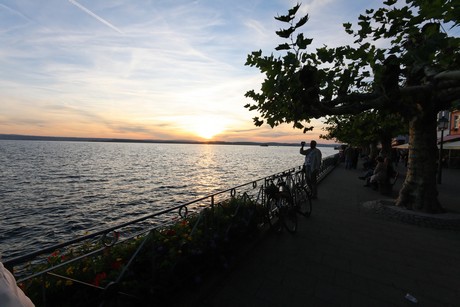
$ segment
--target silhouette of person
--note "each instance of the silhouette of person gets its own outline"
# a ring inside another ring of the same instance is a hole
[[[312,191],[312,198],[315,199],[317,198],[317,179],[319,172],[322,160],[322,154],[320,150],[316,148],[317,142],[313,140],[310,143],[310,148],[305,150],[304,147],[306,142],[301,142],[300,154],[305,155],[304,167],[306,175],[307,182],[310,187]]]

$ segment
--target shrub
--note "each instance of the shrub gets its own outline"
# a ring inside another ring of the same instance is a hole
[[[201,283],[209,272],[228,269],[230,256],[249,235],[257,231],[262,219],[260,206],[251,201],[247,195],[232,198],[184,218],[179,218],[152,230],[147,234],[106,247],[102,242],[83,245],[76,249],[56,251],[49,256],[46,263],[32,268],[36,272],[48,272],[26,280],[20,286],[38,307],[44,302],[49,306],[85,306],[98,305],[102,301],[111,301],[113,305],[122,305],[129,301],[141,302],[147,298],[150,302],[155,301],[160,302],[181,285],[193,283]]]

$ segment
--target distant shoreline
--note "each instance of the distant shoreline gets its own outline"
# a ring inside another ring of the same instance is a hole
[[[20,140],[43,141],[64,141],[87,142],[103,142],[126,143],[155,143],[178,144],[200,144],[223,145],[239,145],[262,146],[299,146],[299,143],[290,143],[268,142],[237,142],[215,141],[199,141],[177,140],[146,140],[128,139],[106,138],[95,138],[73,137],[38,136],[25,135],[9,134],[0,134],[0,140]],[[334,147],[339,144],[322,144],[318,143],[318,147]]]

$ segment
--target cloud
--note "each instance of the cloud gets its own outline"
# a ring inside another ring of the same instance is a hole
[[[31,20],[20,12],[4,4],[0,3],[0,33],[4,33],[13,32],[21,28],[26,26],[31,23]]]
[[[99,16],[93,12],[76,1],[74,0],[69,0],[70,3],[74,5],[80,9],[105,25],[109,27],[117,32],[121,34],[123,34],[123,32],[115,26],[103,18]]]
[[[218,136],[233,138],[280,138],[299,137],[298,133],[290,128],[253,128],[252,119],[257,114],[242,107],[249,101],[243,94],[250,89],[259,90],[263,76],[254,68],[244,66],[247,54],[260,49],[269,54],[278,43],[275,32],[281,25],[272,17],[287,12],[297,1],[183,1],[111,1],[107,2],[74,0],[64,1],[51,0],[47,1],[19,1],[7,6],[0,3],[0,15],[9,17],[9,21],[0,20],[8,31],[0,32],[0,67],[0,90],[2,97],[0,113],[17,123],[29,124],[39,132],[44,127],[71,134],[83,133],[109,137],[124,136],[171,138],[194,137],[184,123],[193,118],[214,117],[225,123],[226,129]],[[352,4],[330,1],[310,1],[301,7],[310,13],[311,19],[305,28],[307,36],[314,37],[318,44],[339,40],[336,30],[330,32],[332,21],[342,13],[334,10],[334,6]],[[9,120],[8,127],[21,127]]]

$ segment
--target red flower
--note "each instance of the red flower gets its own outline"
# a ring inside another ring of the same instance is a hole
[[[47,259],[48,263],[53,264],[55,264],[59,259],[59,250],[54,251],[49,257],[48,255]]]
[[[95,278],[92,284],[96,286],[99,286],[101,281],[102,281],[107,278],[107,274],[104,272],[100,273],[98,273]]]

